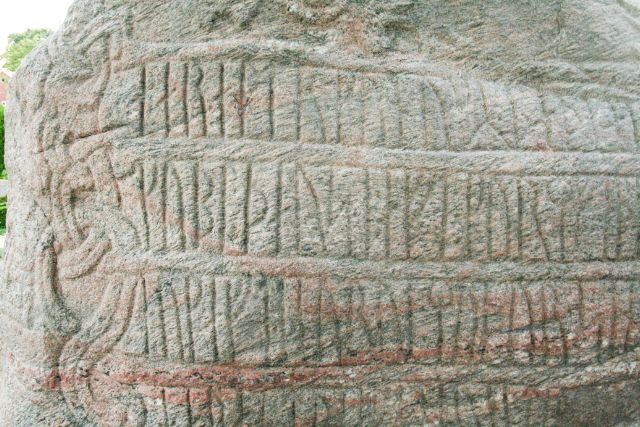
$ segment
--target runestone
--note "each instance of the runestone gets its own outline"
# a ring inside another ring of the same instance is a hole
[[[640,0],[134,0],[76,0],[62,28],[29,55],[11,83],[7,114],[9,189],[8,245],[0,294],[0,426],[32,426],[487,425],[629,426],[640,422]]]

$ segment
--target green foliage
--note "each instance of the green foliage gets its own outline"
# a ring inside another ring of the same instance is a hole
[[[4,122],[4,106],[0,105],[0,173],[4,172],[5,168],[4,159],[5,135]]]
[[[6,179],[6,172],[4,162],[4,108],[0,103],[0,161],[1,173],[4,177],[0,176],[1,179]],[[4,234],[6,229],[7,205],[7,197],[0,197],[0,234]]]
[[[7,198],[5,195],[4,197],[0,197],[0,234],[4,234],[4,233],[6,229],[7,207]]]
[[[1,56],[6,62],[4,67],[12,71],[16,71],[24,57],[35,48],[40,41],[48,36],[52,33],[51,30],[45,29],[29,29],[21,33],[9,34],[9,44],[5,53]]]

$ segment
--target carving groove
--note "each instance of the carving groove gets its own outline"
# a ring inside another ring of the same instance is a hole
[[[461,54],[447,69],[438,58],[441,47],[487,33],[488,23],[480,18],[461,33],[426,41],[418,24],[433,17],[412,12],[418,2],[316,2],[243,0],[234,5],[219,2],[76,2],[66,28],[48,41],[17,74],[9,124],[12,211],[5,283],[0,292],[4,348],[18,347],[5,365],[23,422],[51,419],[52,424],[107,425],[329,425],[518,424],[564,425],[593,402],[607,415],[620,396],[633,400],[638,394],[640,227],[640,105],[630,76],[596,75],[615,63],[520,63],[535,84],[528,88],[503,75],[509,64],[486,68],[484,54],[472,60]],[[577,92],[553,73],[588,82]],[[177,18],[151,28],[148,23],[169,12]],[[272,25],[287,26],[287,32],[271,34]],[[303,26],[305,39],[295,39]]]

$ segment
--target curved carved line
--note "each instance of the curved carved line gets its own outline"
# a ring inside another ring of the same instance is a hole
[[[112,282],[105,293],[101,304],[92,321],[70,340],[63,349],[59,365],[68,382],[61,382],[60,389],[68,408],[83,422],[87,422],[99,413],[92,408],[99,406],[91,387],[92,372],[98,362],[118,344],[128,329],[133,314],[134,296],[135,291],[141,282],[137,280],[132,287],[130,280],[123,283]]]
[[[56,285],[56,257],[53,245],[53,234],[50,228],[46,229],[44,234],[38,243],[38,248],[39,252],[37,256],[35,281],[36,293],[39,303],[44,311],[44,326],[48,328],[56,328],[64,333],[70,334],[78,329],[77,321],[67,310],[58,292]]]
[[[66,279],[76,279],[86,274],[96,266],[107,252],[111,249],[111,245],[110,241],[97,241],[93,238],[88,238],[78,249],[64,254],[64,261],[60,262],[61,267],[60,272],[61,278]]]

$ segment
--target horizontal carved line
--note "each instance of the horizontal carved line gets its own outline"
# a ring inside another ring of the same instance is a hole
[[[125,57],[114,66],[115,71],[124,70],[136,65],[140,65],[159,60],[168,61],[172,60],[203,59],[213,60],[249,57],[255,60],[279,60],[289,65],[296,64],[370,73],[388,73],[392,74],[405,73],[436,77],[454,77],[461,78],[460,73],[448,68],[434,64],[431,60],[416,60],[414,56],[396,55],[393,61],[388,60],[382,61],[350,56],[335,52],[327,52],[326,48],[316,49],[305,43],[276,40],[263,41],[250,38],[226,38],[222,40],[196,43],[164,43],[132,42],[131,52],[145,52],[132,58]]]
[[[472,281],[511,282],[553,279],[574,280],[593,280],[606,279],[636,280],[640,275],[640,262],[599,262],[553,263],[547,262],[533,263],[497,262],[482,263],[462,262],[439,262],[427,263],[399,261],[369,261],[317,258],[269,258],[250,256],[230,256],[192,253],[178,254],[163,254],[159,256],[153,254],[121,257],[116,254],[111,254],[106,257],[100,268],[102,274],[140,273],[157,270],[180,270],[221,275],[248,274],[260,274],[272,277],[327,277],[355,279],[377,278],[398,279],[441,279],[461,281]]]
[[[535,384],[542,388],[576,387],[615,382],[630,378],[637,378],[640,374],[640,366],[636,362],[639,354],[631,353],[597,365],[586,366],[577,371],[575,366],[552,367],[548,366],[526,367],[515,367],[490,365],[470,366],[450,364],[441,364],[428,366],[410,363],[393,366],[388,365],[315,367],[311,366],[266,368],[231,365],[172,365],[151,363],[141,358],[129,358],[126,363],[112,356],[108,367],[111,377],[125,384],[144,384],[166,386],[206,387],[212,384],[232,384],[237,389],[245,388],[255,390],[285,387],[299,387],[309,383],[316,387],[344,387],[346,381],[371,384],[379,382],[434,383],[480,382],[505,385],[518,385]]]
[[[495,151],[471,151],[467,152],[399,150],[376,148],[358,148],[311,144],[304,145],[252,140],[229,141],[222,139],[203,138],[196,140],[146,137],[135,139],[118,139],[111,142],[116,149],[113,157],[127,164],[137,160],[158,157],[169,160],[250,161],[260,163],[295,163],[341,167],[361,167],[391,169],[421,169],[435,173],[442,172],[484,173],[493,175],[558,176],[591,176],[640,177],[640,158],[635,154],[578,153]]]

